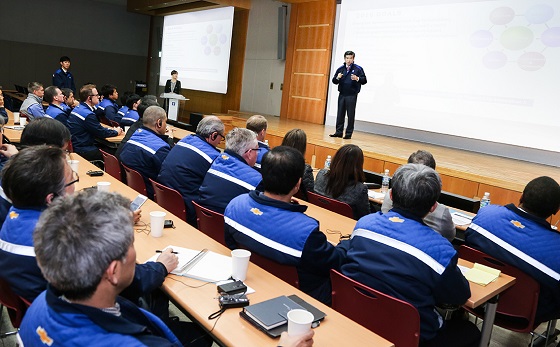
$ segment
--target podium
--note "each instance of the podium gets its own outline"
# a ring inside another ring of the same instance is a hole
[[[168,93],[161,93],[160,98],[168,99],[168,112],[167,110],[168,119],[172,120],[177,121],[177,117],[179,106],[179,100],[190,100],[181,95],[182,94]]]

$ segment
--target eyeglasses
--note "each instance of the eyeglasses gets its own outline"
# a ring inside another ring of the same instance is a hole
[[[73,171],[72,170],[73,174],[73,180],[70,182],[66,184],[65,184],[64,188],[68,187],[74,184],[79,182],[79,176],[77,172]]]
[[[254,148],[248,149],[245,153],[252,151],[256,151],[256,152],[260,151],[260,148],[256,147],[258,148]]]
[[[93,97],[100,97],[100,95],[98,94],[93,94],[89,96]]]

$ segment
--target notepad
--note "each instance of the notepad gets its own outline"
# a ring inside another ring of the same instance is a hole
[[[385,193],[382,193],[371,190],[368,190],[368,197],[374,199],[384,199],[385,195]]]
[[[231,257],[225,256],[205,249],[201,250],[196,250],[175,246],[169,246],[165,248],[171,248],[176,252],[179,259],[179,263],[176,269],[170,273],[177,275],[183,276],[207,282],[215,282],[228,279],[231,275],[231,270],[232,266]],[[149,261],[155,261],[160,254],[155,254]]]
[[[472,269],[465,273],[465,278],[469,281],[480,285],[485,286],[494,281],[499,277],[501,271],[478,263],[475,263]]]
[[[463,225],[467,225],[471,223],[473,217],[468,216],[464,214],[456,212],[452,212],[454,213],[451,213],[453,222],[455,225],[459,225],[459,226]]]

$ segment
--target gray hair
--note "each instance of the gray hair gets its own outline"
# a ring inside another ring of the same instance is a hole
[[[407,164],[398,168],[392,179],[392,196],[394,207],[408,211],[419,217],[425,217],[438,199],[441,192],[441,180],[436,171],[429,167],[421,164]]]
[[[150,106],[144,111],[143,118],[143,125],[147,125],[151,126],[155,125],[158,120],[167,118],[167,116],[165,111],[162,107],[153,105],[155,106]]]
[[[126,255],[133,241],[133,227],[132,214],[129,207],[130,201],[117,193],[101,192],[92,188],[67,196],[56,199],[41,215],[33,235],[37,262],[46,280],[69,299],[74,300],[83,300],[91,297],[99,284],[105,271],[113,260],[122,260]]]
[[[202,119],[199,123],[196,129],[196,133],[204,138],[208,138],[212,133],[217,132],[223,134],[225,128],[223,122],[216,116],[207,116]]]
[[[248,129],[242,128],[233,128],[226,136],[226,149],[234,152],[241,156],[250,149],[255,147],[258,143],[256,138],[256,134],[252,131]]]
[[[35,91],[39,90],[44,86],[41,83],[37,82],[30,82],[28,85],[28,91],[29,93],[33,93]]]

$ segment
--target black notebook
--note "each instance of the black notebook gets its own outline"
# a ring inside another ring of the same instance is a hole
[[[287,312],[293,309],[303,309],[311,312],[314,316],[314,323],[311,325],[314,327],[318,325],[320,320],[324,319],[326,314],[295,295],[289,296],[282,296],[275,298],[256,304],[245,307],[240,313],[240,316],[271,337],[279,337],[283,331],[287,331]]]

